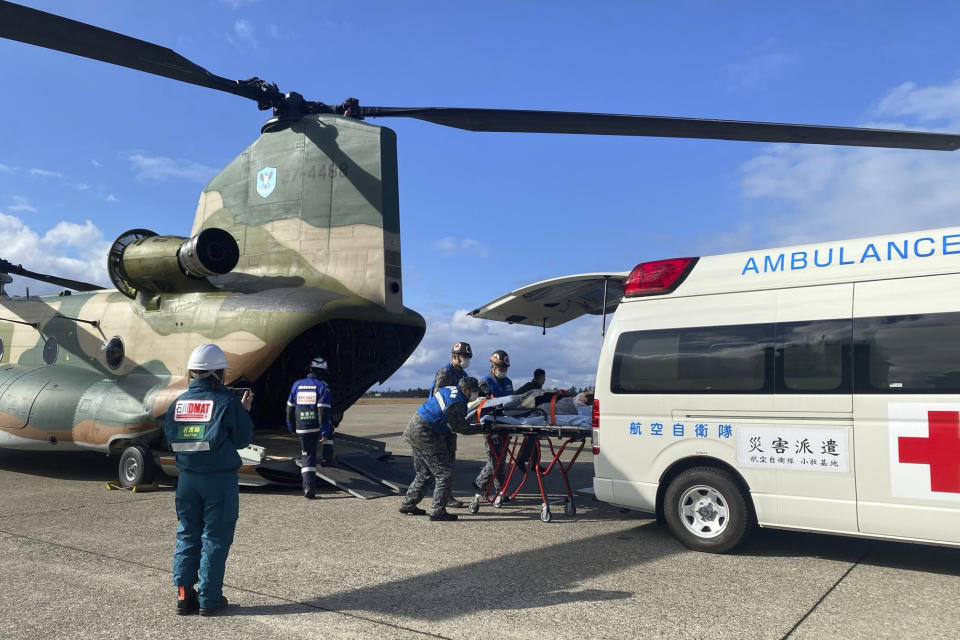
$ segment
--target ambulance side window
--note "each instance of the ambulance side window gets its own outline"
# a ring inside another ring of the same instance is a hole
[[[773,348],[774,328],[772,324],[746,325],[686,328],[630,332],[621,335],[615,349],[611,389],[615,393],[773,393]]]
[[[777,393],[852,393],[852,322],[848,319],[783,323],[777,323],[777,356],[778,362]]]
[[[960,313],[939,313],[863,318],[855,318],[854,323],[856,393],[908,394],[913,393],[960,393]]]

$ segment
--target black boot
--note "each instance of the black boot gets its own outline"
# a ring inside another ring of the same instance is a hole
[[[196,590],[192,587],[179,586],[178,591],[176,610],[177,615],[187,615],[196,612],[199,608]]]
[[[406,515],[426,515],[426,511],[414,505],[407,506],[401,505],[399,512]]]
[[[222,596],[219,602],[212,606],[207,608],[201,607],[199,609],[199,614],[202,616],[211,616],[216,615],[225,608],[227,607],[228,603],[226,596]]]
[[[454,521],[458,520],[458,515],[449,513],[444,509],[441,510],[436,512],[431,513],[429,517],[429,521]]]

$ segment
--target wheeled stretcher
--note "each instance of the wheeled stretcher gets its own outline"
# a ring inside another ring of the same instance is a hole
[[[514,500],[531,474],[536,478],[542,503],[540,518],[544,522],[551,522],[550,503],[563,504],[565,515],[572,516],[576,514],[576,506],[567,475],[583,449],[587,438],[591,437],[591,430],[577,426],[508,424],[498,421],[509,416],[483,416],[480,423],[494,458],[494,472],[486,486],[475,495],[468,508],[471,513],[477,513],[483,500],[498,509],[506,499]],[[559,471],[565,490],[565,497],[549,500],[543,480],[555,469]],[[506,473],[500,490],[494,490],[494,484],[501,468]],[[565,451],[573,451],[572,456],[566,463],[562,458]]]

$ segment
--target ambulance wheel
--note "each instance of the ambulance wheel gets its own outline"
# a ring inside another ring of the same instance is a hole
[[[129,488],[142,484],[147,484],[153,481],[155,476],[155,469],[153,456],[148,448],[140,445],[126,447],[121,456],[118,473],[121,486]]]
[[[730,474],[719,469],[708,467],[698,467],[684,471],[671,481],[665,493],[663,512],[670,530],[682,543],[693,550],[715,553],[728,552],[742,542],[753,527],[752,517],[744,494]]]
[[[540,515],[540,518],[543,522],[548,523],[551,521],[552,517],[551,511],[550,511],[548,506],[544,505]]]

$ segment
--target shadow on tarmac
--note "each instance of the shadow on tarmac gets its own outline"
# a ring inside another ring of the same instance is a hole
[[[80,451],[76,452],[63,451],[55,452],[20,451],[6,449],[0,451],[0,470],[30,475],[66,480],[89,481],[116,481],[118,472],[118,460],[117,456],[109,457],[102,453]]]
[[[637,566],[654,559],[671,555],[684,549],[652,523],[646,523],[633,529],[541,548],[501,555],[477,562],[342,592],[294,604],[266,605],[232,609],[224,615],[277,615],[302,613],[304,606],[341,612],[360,611],[425,620],[437,621],[491,609],[529,609],[575,602],[611,601],[635,597],[632,591],[576,588],[584,581]]]
[[[795,558],[805,556],[844,562],[856,562],[859,558],[861,564],[865,565],[954,576],[960,576],[960,549],[905,542],[883,541],[842,536],[771,529],[756,529],[746,543],[736,551],[734,555]]]

